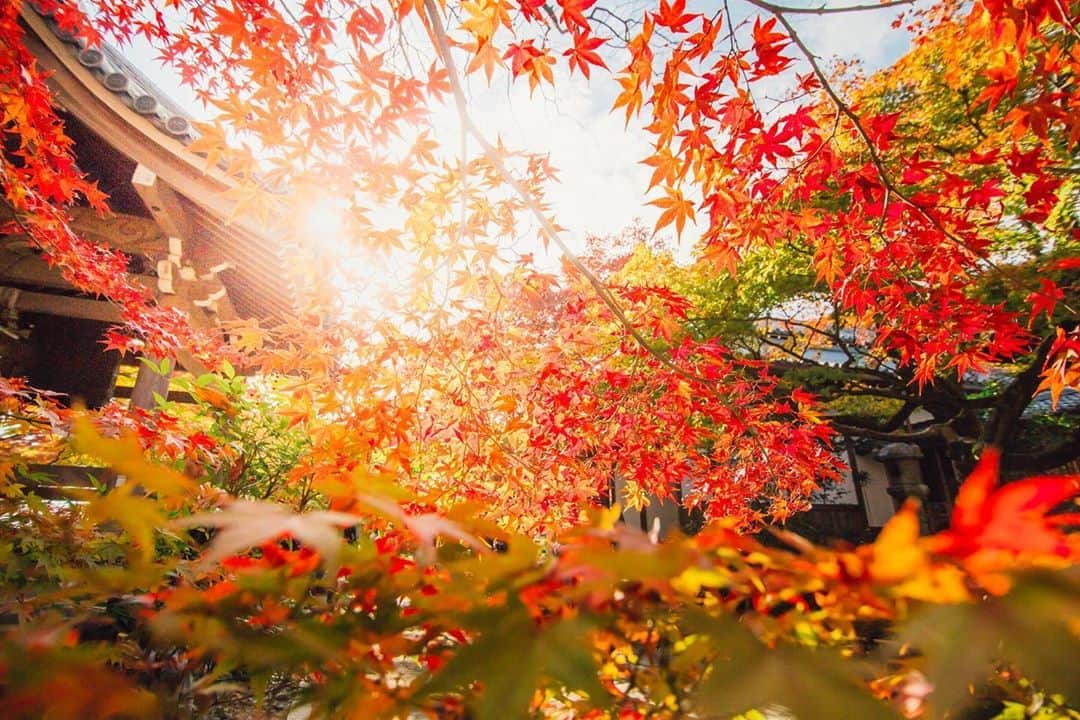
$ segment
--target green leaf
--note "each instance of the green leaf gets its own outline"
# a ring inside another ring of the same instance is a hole
[[[99,524],[115,523],[127,533],[133,544],[132,551],[145,561],[153,559],[155,551],[154,538],[155,531],[167,522],[158,502],[144,496],[138,496],[123,490],[117,490],[104,495],[90,495],[85,506],[88,517]]]
[[[150,358],[141,355],[138,359],[142,365],[156,373],[161,374],[160,370],[159,365]]]
[[[538,627],[521,607],[487,616],[475,641],[457,651],[445,668],[419,689],[418,698],[464,690],[475,682],[482,683],[483,689],[473,705],[474,717],[479,720],[525,717],[535,691],[546,677],[570,689],[585,691],[596,704],[607,695],[598,679],[598,669],[591,653],[589,637],[593,624],[582,618],[559,621],[544,627]]]
[[[1028,716],[1026,706],[1022,703],[1006,701],[1001,712],[992,719],[995,720],[1025,720]]]
[[[778,705],[785,708],[801,720],[818,720],[824,718],[857,718],[861,720],[896,720],[897,716],[889,706],[873,697],[857,676],[855,664],[823,649],[811,650],[790,646],[769,649],[736,622],[699,617],[690,623],[697,631],[707,634],[721,654],[695,692],[693,698],[694,707],[704,716],[729,716]]]
[[[159,375],[166,376],[170,375],[173,369],[172,361],[168,358],[164,358],[159,362],[155,362],[150,358],[143,356],[138,359],[144,366]]]
[[[969,686],[986,682],[997,662],[1015,663],[1030,680],[1049,691],[1060,692],[1074,702],[1080,698],[1080,674],[1076,670],[1080,649],[1080,641],[1068,625],[1069,620],[1080,616],[1080,580],[1065,573],[1039,573],[1022,578],[1006,597],[973,604],[935,606],[918,615],[901,630],[900,639],[927,655],[927,675],[936,688],[929,698],[939,714],[956,709],[969,694]]]

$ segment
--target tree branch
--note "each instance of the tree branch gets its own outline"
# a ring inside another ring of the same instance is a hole
[[[745,0],[749,3],[774,15],[785,29],[792,41],[803,55],[821,84],[824,91],[837,108],[852,124],[865,146],[883,187],[887,194],[894,195],[918,213],[948,240],[966,251],[967,243],[944,226],[941,221],[926,208],[913,200],[899,189],[892,179],[876,146],[860,119],[846,102],[839,95],[818,62],[817,56],[808,48],[786,15],[792,10],[771,3],[766,0]],[[993,261],[985,258],[978,259],[1003,275],[1004,273]]]
[[[1043,368],[1056,336],[1049,333],[1039,345],[1031,362],[999,395],[999,401],[983,431],[982,438],[984,442],[1000,447],[1004,447],[1015,426],[1039,385]]]
[[[1021,472],[1025,474],[1042,473],[1056,469],[1068,463],[1080,460],[1080,429],[1076,429],[1067,440],[1055,447],[1034,453],[1014,453],[1006,451],[1002,457],[1003,470],[1010,472]]]
[[[941,437],[944,429],[948,427],[948,423],[934,425],[923,430],[910,432],[883,431],[842,423],[832,423],[833,429],[840,434],[896,442],[909,442],[922,439]]]
[[[916,0],[890,0],[892,1],[873,4],[866,4],[841,7],[828,7],[822,6],[809,8],[805,7],[794,7],[766,2],[755,2],[754,4],[775,14],[810,14],[817,15],[840,14],[852,12],[873,11],[885,9],[893,7],[914,5]]]

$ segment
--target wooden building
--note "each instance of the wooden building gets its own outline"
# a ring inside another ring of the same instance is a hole
[[[85,47],[27,4],[23,10],[28,45],[46,72],[80,168],[107,193],[115,216],[103,219],[88,207],[73,209],[73,229],[84,237],[126,253],[131,279],[150,288],[158,302],[182,309],[197,327],[211,327],[234,318],[280,319],[293,311],[297,299],[280,237],[247,216],[235,214],[234,203],[225,195],[235,181],[187,148],[196,135],[190,115],[112,47]],[[0,236],[0,374],[27,376],[35,386],[75,396],[96,407],[111,398],[120,356],[103,352],[100,340],[105,329],[120,319],[116,306],[78,292],[32,250],[23,237]],[[132,400],[146,407],[168,381],[143,368]],[[0,203],[0,218],[11,210]]]

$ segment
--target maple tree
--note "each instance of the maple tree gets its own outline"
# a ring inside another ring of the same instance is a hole
[[[1028,358],[1010,414],[1041,386],[1057,397],[1080,380],[1080,331],[1072,318],[1077,273],[1074,148],[1080,136],[1080,12],[1067,0],[802,8],[748,0],[737,11],[664,0],[632,17],[589,0],[437,2],[325,0],[93,0],[93,14],[60,0],[37,3],[64,31],[90,44],[143,38],[215,112],[190,148],[232,178],[235,212],[279,225],[294,241],[311,303],[294,320],[270,329],[245,320],[202,332],[125,279],[123,255],[77,237],[65,214],[73,202],[107,211],[107,198],[79,171],[41,69],[26,45],[19,0],[0,7],[0,178],[15,226],[74,286],[117,303],[126,325],[108,336],[108,346],[161,357],[190,352],[220,371],[189,380],[206,422],[165,406],[149,414],[110,404],[90,420],[13,380],[1,386],[4,413],[21,427],[72,433],[75,450],[117,468],[130,482],[53,512],[6,463],[3,490],[4,607],[20,617],[0,646],[0,708],[14,716],[76,717],[181,714],[177,704],[223,692],[238,678],[261,694],[276,674],[304,683],[317,711],[369,718],[418,711],[445,716],[673,717],[744,712],[775,702],[810,718],[846,703],[864,717],[889,716],[888,696],[904,714],[949,710],[990,677],[1026,702],[1034,692],[1065,715],[1078,690],[1066,667],[1076,652],[1076,516],[1054,512],[1078,495],[1076,476],[1035,477],[994,489],[1009,423],[995,421],[947,532],[920,539],[915,508],[906,505],[871,546],[825,550],[779,530],[783,551],[741,534],[807,509],[812,490],[836,477],[831,428],[815,398],[720,333],[694,324],[710,300],[700,285],[780,262],[796,293],[813,288],[891,369],[890,388],[926,403],[972,369]],[[617,85],[613,111],[646,124],[658,230],[700,231],[695,280],[678,287],[638,272],[611,254],[574,255],[544,194],[557,175],[541,148],[507,148],[473,122],[463,78],[508,76],[535,91],[555,86],[560,69]],[[827,69],[797,30],[798,14],[898,12],[915,45],[893,68],[871,75]],[[716,522],[698,536],[657,545],[595,509],[605,497],[636,507],[672,495]],[[409,257],[410,287],[380,292],[379,307],[349,307],[342,296],[369,283],[364,264],[344,261],[351,253]],[[341,198],[342,227],[323,250],[306,244],[305,209],[323,197]],[[545,273],[511,248],[524,235],[560,249],[565,272]],[[873,621],[927,655],[868,653],[862,644]],[[934,624],[986,639],[957,660]],[[274,392],[252,397],[234,365],[271,379]],[[831,649],[877,662],[871,684]],[[434,126],[444,102],[457,109],[457,133]],[[784,297],[766,271],[764,312]],[[763,99],[779,83],[789,90],[778,102]]]
[[[668,496],[706,441],[716,456],[706,466],[717,473],[690,500],[714,506],[714,516],[739,512],[740,499],[721,500],[734,484],[718,476],[756,455],[771,477],[740,497],[766,497],[766,516],[780,519],[802,507],[812,483],[829,475],[804,472],[822,466],[824,432],[804,401],[789,402],[788,422],[775,422],[777,385],[736,352],[740,373],[694,366],[728,352],[717,337],[703,341],[676,329],[687,306],[672,300],[656,318],[634,317],[647,289],[615,290],[578,262],[600,312],[612,315],[615,340],[623,346],[606,360],[622,372],[640,356],[628,388],[675,404],[667,418],[684,431],[652,425],[666,442],[631,444],[646,451],[636,457],[620,437],[598,440],[594,425],[559,418],[560,431],[572,434],[568,446],[502,437],[544,421],[524,414],[552,406],[521,401],[536,377],[571,381],[595,394],[602,371],[587,378],[560,359],[582,351],[556,341],[553,378],[534,361],[502,370],[518,372],[523,382],[500,400],[507,409],[512,401],[522,416],[487,420],[481,406],[501,399],[478,392],[462,405],[472,415],[441,420],[434,408],[442,386],[449,387],[475,372],[475,383],[494,370],[488,349],[521,344],[494,338],[477,353],[469,323],[501,329],[500,320],[489,311],[507,283],[526,282],[530,293],[562,281],[533,272],[514,275],[498,247],[532,221],[545,241],[561,244],[555,219],[544,213],[543,185],[554,176],[543,157],[492,146],[470,119],[454,55],[465,52],[465,73],[481,69],[489,76],[506,59],[513,77],[525,75],[531,88],[550,82],[555,53],[529,34],[553,24],[570,36],[569,70],[584,73],[599,45],[592,33],[608,32],[585,15],[593,5],[561,5],[561,16],[529,8],[511,21],[511,9],[495,3],[466,6],[460,29],[445,28],[439,13],[409,5],[383,10],[356,7],[341,28],[331,6],[315,3],[295,20],[272,5],[217,11],[201,5],[171,27],[165,14],[124,12],[104,2],[89,32],[122,38],[143,35],[219,113],[191,149],[223,164],[240,184],[238,210],[266,214],[286,201],[258,187],[295,187],[293,199],[299,209],[316,193],[335,192],[349,204],[348,233],[379,250],[401,248],[421,260],[425,272],[400,299],[399,326],[424,328],[431,342],[416,343],[396,330],[373,333],[347,387],[374,387],[371,367],[392,353],[425,368],[422,374],[400,365],[367,398],[399,413],[364,441],[415,476],[413,449],[430,443],[401,424],[428,425],[421,433],[454,431],[459,447],[431,449],[454,473],[519,459],[531,486],[560,492],[571,508],[601,488],[609,474],[634,466],[631,497]],[[744,21],[688,13],[678,2],[645,16],[638,33],[610,40],[625,42],[630,61],[617,77],[623,88],[614,108],[625,108],[628,116],[647,107],[657,154],[645,159],[662,194],[658,229],[669,225],[681,233],[692,218],[709,219],[703,235],[702,261],[732,269],[741,255],[778,243],[796,243],[813,257],[818,283],[856,327],[870,328],[875,351],[899,359],[901,382],[924,388],[947,388],[949,373],[1013,359],[1035,347],[1027,325],[1068,314],[1065,292],[1045,273],[1036,289],[996,262],[991,237],[1016,206],[1002,201],[1007,187],[1026,206],[1016,211],[1029,234],[1051,243],[1047,235],[1062,236],[1051,259],[1067,269],[1073,231],[1054,204],[1067,203],[1069,192],[1055,169],[1067,162],[1073,136],[1070,113],[1052,109],[1070,104],[1072,34],[1050,33],[1057,45],[1033,39],[1030,27],[981,45],[982,58],[1025,56],[1023,86],[1007,81],[1013,101],[997,86],[963,88],[983,121],[1005,129],[964,141],[945,154],[935,138],[897,130],[900,114],[884,108],[873,83],[859,91],[868,97],[841,98],[784,11],[761,4],[765,15]],[[24,228],[80,284],[118,300],[129,315],[139,343],[157,351],[196,341],[174,312],[150,304],[96,257],[78,258],[62,228]],[[926,9],[913,25],[921,51],[932,53],[959,31],[980,43],[995,21],[986,11],[961,19],[959,7]],[[433,42],[426,73],[397,72],[380,51],[394,22],[408,28],[412,13]],[[1058,394],[1074,374],[1075,342],[1069,322],[1058,340],[1039,349],[1031,368]],[[470,160],[445,147],[423,125],[433,105],[451,96],[461,114],[462,140],[476,140],[481,154]],[[978,291],[988,264],[1007,276],[1000,281],[1036,306],[1027,322],[1015,311]],[[769,111],[754,102],[753,88],[773,77],[794,74],[798,91]],[[464,353],[456,369],[436,368],[427,359],[442,340],[461,345]],[[369,206],[394,204],[411,209],[400,227],[379,227]],[[24,190],[12,199],[23,222],[60,223],[31,211]],[[45,122],[30,114],[11,129],[21,143],[39,143],[30,126]],[[100,204],[99,192],[71,178],[62,202],[78,195]],[[341,336],[295,342],[340,356]],[[67,7],[55,18],[64,29],[80,33],[80,14]],[[32,59],[14,57],[20,83],[34,82]],[[35,165],[14,163],[29,188],[41,184]],[[357,57],[343,64],[331,57],[335,47],[354,47]],[[244,358],[275,370],[289,359]],[[1016,149],[1007,157],[994,148],[1008,136]],[[576,392],[555,388],[556,401],[566,403]],[[589,468],[567,478],[568,469],[589,458]],[[458,308],[471,304],[472,320],[461,321]],[[453,452],[471,452],[471,462],[452,461]],[[1009,423],[993,423],[1000,444]],[[769,452],[783,452],[788,462],[772,463]],[[314,279],[327,270],[309,261]],[[1040,141],[1049,151],[1025,150]],[[434,376],[449,371],[450,386]]]
[[[981,69],[1016,59],[982,40],[984,28],[948,19],[920,37],[912,50],[890,67],[865,76],[857,66],[837,69],[833,79],[865,112],[884,113],[896,119],[895,136],[878,156],[904,182],[916,187],[930,180],[935,169],[997,204],[979,222],[990,253],[967,270],[968,294],[993,310],[1010,314],[1022,327],[1015,347],[970,367],[937,367],[932,382],[917,383],[918,364],[900,362],[904,349],[883,339],[880,325],[834,291],[832,239],[819,249],[805,232],[775,233],[740,256],[737,274],[717,273],[707,257],[688,269],[673,264],[669,256],[638,246],[621,272],[624,278],[663,284],[687,296],[694,308],[685,324],[696,337],[722,337],[726,344],[768,362],[782,381],[813,390],[831,412],[834,426],[849,436],[899,441],[939,436],[971,447],[982,442],[1003,446],[1011,472],[1038,472],[1067,463],[1080,451],[1075,428],[1055,419],[1020,420],[1037,389],[1050,389],[1056,404],[1061,387],[1049,378],[1047,358],[1067,346],[1067,332],[1075,328],[1077,212],[1073,141],[1068,127],[1031,130],[1024,120],[1026,100],[1042,92],[1058,92],[1041,73],[1017,71],[1007,100]],[[836,198],[822,193],[808,206],[806,196],[771,193],[770,202],[802,214],[835,209]],[[835,110],[803,107],[791,121],[840,128]],[[653,184],[661,182],[673,157],[660,154],[646,161],[654,167]],[[914,432],[904,429],[915,411],[929,411],[934,424]],[[859,161],[860,144],[835,143],[843,162]],[[1035,177],[1042,162],[1053,168],[1049,177]],[[891,239],[883,222],[875,229],[887,243]],[[912,310],[931,314],[937,305],[930,303]],[[1019,62],[1033,69],[1037,58],[1029,55]],[[1010,144],[1017,149],[1009,156],[998,150]]]

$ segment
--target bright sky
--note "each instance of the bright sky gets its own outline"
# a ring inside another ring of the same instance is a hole
[[[489,89],[481,72],[469,77],[467,83],[474,119],[491,139],[499,134],[509,147],[550,153],[553,165],[559,170],[560,183],[550,188],[549,197],[555,216],[568,231],[566,241],[574,249],[582,247],[586,235],[617,233],[637,217],[650,227],[660,212],[645,197],[650,171],[638,162],[650,153],[650,138],[635,121],[625,129],[622,113],[609,113],[618,86],[611,75],[594,68],[592,80],[566,74],[566,65],[560,61],[555,74],[555,87],[539,88],[531,98],[526,81],[509,83],[505,73]],[[836,57],[861,60],[867,69],[879,68],[896,59],[908,47],[905,32],[891,30],[890,24],[897,14],[895,8],[838,15],[791,15],[806,44],[825,60]],[[155,53],[148,47],[136,45],[125,52],[162,87],[197,114],[199,109],[191,94],[177,83],[176,78],[154,60]],[[678,257],[687,258],[696,238],[693,228],[688,227],[680,243],[673,237],[665,238]],[[448,106],[436,124],[451,134],[450,147],[457,147],[458,123],[454,110]],[[614,71],[625,63],[625,53],[611,50],[606,59]],[[535,252],[541,265],[555,265],[557,257],[544,257],[541,248],[520,248],[520,252]],[[689,3],[687,11],[711,11],[717,4],[711,0],[707,3]],[[731,5],[738,18],[746,14],[737,3]],[[634,0],[631,7],[641,10],[642,0]],[[843,3],[830,0],[825,4],[840,7]],[[783,87],[776,87],[776,95],[782,94]]]
[[[572,247],[580,247],[585,235],[617,233],[636,217],[651,227],[661,211],[647,204],[645,193],[652,170],[639,162],[651,153],[650,137],[635,120],[624,130],[624,114],[609,112],[619,86],[601,69],[594,70],[591,81],[567,74],[565,65],[560,64],[555,74],[555,88],[538,89],[531,99],[525,82],[486,88],[483,77],[471,76],[469,86],[473,117],[490,136],[500,133],[509,146],[550,152],[553,165],[560,170],[560,183],[549,191],[549,199],[561,224],[568,228]],[[895,9],[839,15],[792,17],[808,46],[823,57],[859,58],[868,69],[882,67],[899,57],[908,46],[905,33],[889,29]],[[668,240],[679,256],[686,257],[697,237],[688,229],[679,244],[673,236]],[[625,63],[625,55],[613,54],[616,59],[607,63],[615,70]],[[448,111],[444,126],[457,127],[456,118]],[[776,95],[782,94],[783,87],[776,87]],[[697,10],[690,2],[687,11]]]

